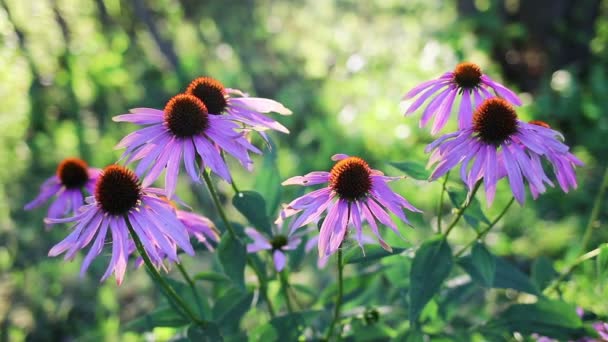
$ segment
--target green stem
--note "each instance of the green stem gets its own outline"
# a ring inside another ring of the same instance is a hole
[[[599,247],[578,257],[573,264],[568,267],[565,271],[561,273],[559,277],[548,286],[544,291],[545,294],[547,294],[554,290],[557,290],[558,285],[566,278],[571,274],[576,267],[585,261],[591,259],[595,257],[600,254],[601,248]]]
[[[248,257],[247,259],[248,265],[252,268],[258,279],[260,289],[260,293],[267,305],[268,311],[271,317],[273,319],[276,315],[274,308],[269,298],[267,289],[267,285],[265,279],[262,275],[260,271],[256,266],[253,260]]]
[[[445,235],[446,239],[452,230],[456,225],[474,198],[475,195],[481,184],[481,181],[478,181],[475,185],[471,193],[470,193],[462,204],[458,209],[457,215],[448,227],[444,235]]]
[[[441,234],[442,230],[441,211],[442,213],[443,208],[443,204],[444,194],[446,190],[446,184],[448,180],[449,176],[449,171],[448,171],[445,176],[442,185],[442,189],[440,195],[440,197],[437,210],[437,225],[438,233]]]
[[[194,282],[191,277],[190,277],[181,263],[177,263],[178,270],[179,270],[183,277],[190,287],[197,304],[199,311],[200,315],[203,312],[202,301],[197,290]]]
[[[168,299],[178,305],[190,320],[203,328],[207,327],[208,322],[197,317],[197,316],[176,292],[159,273],[152,263],[143,246],[141,241],[135,232],[127,216],[124,216],[127,227],[136,247],[153,279],[163,290]]]
[[[606,167],[600,188],[596,197],[594,203],[585,231],[582,241],[581,248],[584,251],[587,247],[590,241],[594,223],[597,219],[599,215],[602,200],[607,187],[608,187],[608,167]],[[600,248],[595,249],[582,255],[576,259],[572,265],[565,269],[555,281],[545,289],[545,293],[548,293],[554,290],[558,290],[558,287],[561,282],[572,273],[576,266],[585,261],[599,254]]]
[[[455,254],[455,258],[461,255],[471,246],[477,241],[485,236],[500,220],[506,213],[510,207],[514,202],[514,198],[513,196],[509,202],[498,216],[483,230],[477,233],[477,236],[466,245],[459,251]]]
[[[202,174],[208,189],[211,195],[216,208],[228,232],[233,238],[242,243],[241,238],[237,234],[227,217],[220,202],[217,192],[207,172],[205,170]],[[260,291],[262,295],[267,303],[269,314],[270,312],[271,317],[275,317],[275,313],[272,305],[267,293],[267,287],[265,279],[255,265],[252,259],[247,255],[247,260],[248,264],[255,272],[260,284]]]
[[[205,182],[210,193],[217,210],[227,230],[232,237],[240,242],[241,240],[234,229],[232,225],[228,219],[224,211],[220,202],[219,197],[211,180],[207,171],[203,170],[202,174]]]
[[[333,319],[329,327],[325,340],[330,341],[331,336],[332,338],[334,328],[340,317],[340,312],[342,303],[343,291],[343,273],[342,252],[342,248],[340,247],[337,252],[337,259],[338,259],[337,263],[338,275],[338,292],[336,300],[334,315]],[[338,340],[340,335],[340,330],[338,333]]]
[[[283,295],[286,302],[287,309],[290,314],[294,312],[294,310],[290,299],[289,292],[288,293],[290,285],[289,287],[288,275],[286,271],[287,270],[284,270],[280,272],[280,278],[282,290]]]
[[[601,207],[601,203],[606,189],[608,186],[608,167],[606,167],[601,185],[598,193],[595,199],[594,203],[585,231],[582,241],[581,248],[582,251],[586,250],[590,241],[592,234],[594,222],[596,221]]]

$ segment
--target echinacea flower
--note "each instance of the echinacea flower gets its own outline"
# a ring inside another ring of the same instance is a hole
[[[48,256],[56,256],[65,252],[65,260],[71,260],[78,250],[83,249],[93,241],[81,267],[82,276],[95,257],[101,253],[109,232],[111,236],[112,254],[110,262],[101,280],[105,280],[110,274],[114,273],[118,284],[122,283],[132,242],[128,228],[130,224],[141,241],[152,262],[158,265],[164,260],[160,254],[175,262],[179,261],[176,250],[178,246],[190,255],[194,254],[186,228],[178,218],[173,209],[163,198],[164,192],[159,189],[142,187],[136,175],[127,168],[115,164],[105,168],[97,181],[93,197],[87,199],[88,203],[73,217],[58,219],[46,218],[45,222],[52,224],[70,222],[74,222],[73,231],[62,241],[51,248]]]
[[[90,168],[85,161],[77,158],[65,158],[59,165],[55,175],[46,180],[41,186],[41,190],[38,196],[32,201],[24,206],[24,210],[31,210],[40,206],[50,199],[51,197],[56,196],[55,200],[50,206],[47,213],[47,217],[52,218],[57,218],[76,213],[77,209],[83,205],[85,196],[93,193],[96,180],[99,176],[101,170],[94,168]]]
[[[556,174],[567,175],[569,184],[575,183],[573,168],[578,162],[566,163],[571,159],[568,146],[562,143],[558,138],[562,134],[549,128],[519,120],[514,109],[506,100],[499,98],[491,98],[484,101],[474,113],[472,126],[443,136],[426,146],[426,152],[433,151],[428,165],[437,164],[429,180],[435,180],[460,163],[461,164],[460,175],[470,190],[482,177],[488,205],[492,203],[495,195],[497,181],[507,175],[514,198],[522,205],[525,198],[524,179],[528,182],[529,186],[533,193],[540,194],[546,190],[545,183],[552,186],[542,167],[541,161],[543,156],[553,167]]]
[[[391,212],[404,222],[410,224],[404,213],[404,208],[414,212],[421,212],[405,199],[391,190],[386,183],[402,177],[385,177],[382,172],[370,168],[366,161],[358,157],[353,157],[343,154],[336,154],[332,158],[336,163],[329,172],[319,171],[310,173],[304,176],[297,176],[284,181],[282,185],[299,185],[308,186],[327,183],[327,186],[298,198],[289,203],[283,210],[284,217],[299,215],[291,224],[292,229],[297,229],[319,219],[321,214],[327,212],[319,233],[318,244],[319,258],[331,255],[339,248],[343,241],[349,226],[353,226],[356,231],[355,239],[362,247],[362,229],[363,223],[367,222],[382,247],[388,251],[393,250],[381,237],[378,228],[377,221],[389,227],[396,233],[401,236],[395,224],[387,211]]]
[[[231,183],[231,175],[221,152],[233,155],[246,169],[251,170],[253,163],[247,152],[262,153],[244,137],[244,133],[235,131],[239,126],[232,115],[210,115],[204,103],[195,96],[187,94],[180,94],[173,97],[166,105],[163,111],[150,108],[137,108],[131,110],[132,114],[117,115],[112,120],[120,122],[129,122],[140,125],[150,125],[126,136],[118,143],[117,148],[126,148],[121,159],[127,157],[126,162],[139,161],[134,173],[141,177],[147,172],[142,182],[143,188],[151,185],[166,167],[165,186],[168,197],[173,197],[181,164],[183,163],[186,171],[193,181],[200,182],[200,176],[197,165],[197,155],[200,156],[201,169],[208,167],[221,178]]]
[[[284,115],[289,115],[293,113],[280,103],[271,99],[251,97],[237,89],[225,88],[223,84],[214,78],[208,77],[199,77],[192,81],[185,92],[195,96],[203,102],[211,115],[218,115],[227,114],[231,116],[238,122],[242,123],[248,128],[258,131],[263,138],[268,142],[268,139],[264,131],[269,129],[278,131],[284,133],[289,133],[289,130],[278,122],[262,114],[263,113],[275,112]]]
[[[420,123],[421,127],[425,126],[434,115],[435,119],[430,133],[435,134],[443,128],[448,120],[457,95],[461,97],[458,113],[458,129],[465,129],[471,126],[473,109],[480,105],[484,99],[499,96],[516,105],[521,105],[521,101],[516,94],[504,86],[482,73],[480,67],[473,63],[465,62],[457,65],[454,71],[445,73],[439,78],[425,82],[415,87],[403,96],[403,100],[419,97],[407,108],[405,115],[412,115],[423,103],[432,98],[423,112]]]
[[[272,253],[274,265],[277,272],[281,272],[284,268],[286,264],[286,257],[285,252],[296,249],[300,244],[302,240],[300,235],[294,234],[292,230],[287,234],[283,233],[282,222],[279,222],[272,230],[273,235],[270,237],[266,237],[255,229],[250,227],[245,228],[245,232],[249,238],[253,240],[251,244],[247,244],[247,253],[255,253],[266,249]]]

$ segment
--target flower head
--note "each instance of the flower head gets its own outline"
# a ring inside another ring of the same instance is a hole
[[[140,176],[146,174],[143,180],[143,187],[151,185],[166,167],[165,184],[168,197],[173,197],[180,167],[183,162],[186,171],[193,181],[200,182],[200,176],[197,163],[197,156],[200,156],[201,168],[209,167],[212,171],[228,182],[231,182],[231,175],[222,155],[222,151],[234,157],[250,171],[253,163],[247,152],[262,153],[245,138],[244,132],[235,131],[240,128],[235,117],[229,114],[221,115],[209,115],[208,110],[204,103],[195,96],[187,94],[181,94],[173,97],[166,105],[163,111],[149,108],[138,108],[131,110],[132,114],[125,114],[114,117],[113,121],[123,121],[148,126],[129,134],[118,143],[117,148],[126,148],[122,158],[127,158],[127,162],[140,161],[134,172]]]
[[[262,114],[263,113],[274,112],[284,115],[290,115],[291,111],[285,107],[280,103],[273,100],[262,98],[249,97],[244,93],[236,89],[225,88],[222,83],[217,80],[210,77],[199,77],[191,82],[187,88],[186,93],[195,96],[203,102],[211,115],[216,115],[227,114],[231,116],[238,122],[242,123],[248,128],[258,131],[266,141],[267,137],[264,132],[269,129],[278,131],[284,133],[290,133],[287,129],[278,122]]]
[[[76,212],[84,203],[84,198],[85,194],[92,194],[94,190],[94,186],[96,181],[99,176],[100,170],[95,168],[91,168],[83,160],[76,158],[65,158],[59,165],[55,175],[49,178],[42,184],[40,193],[34,200],[24,206],[24,210],[31,210],[40,206],[47,201],[53,196],[57,196],[55,200],[50,206],[47,213],[47,217],[52,218],[59,218]]]
[[[428,165],[437,165],[431,176],[431,180],[437,179],[460,163],[461,167],[460,172],[462,179],[471,190],[476,182],[483,178],[488,205],[492,203],[495,194],[497,181],[507,176],[514,196],[519,203],[523,204],[525,199],[524,180],[527,181],[534,197],[546,190],[545,184],[553,185],[542,168],[542,157],[552,164],[555,174],[564,181],[565,191],[571,186],[576,188],[576,182],[573,167],[583,164],[569,152],[569,147],[560,141],[561,133],[537,124],[520,121],[512,106],[506,100],[499,98],[485,99],[474,113],[472,126],[443,136],[427,146],[426,152],[433,151]]]
[[[96,183],[94,196],[87,199],[88,203],[73,217],[58,219],[48,218],[44,221],[50,224],[74,222],[73,231],[62,241],[51,248],[48,256],[56,256],[66,252],[65,260],[72,259],[78,250],[83,249],[92,242],[93,243],[82,264],[81,273],[82,276],[95,257],[101,253],[109,231],[111,235],[112,255],[102,281],[114,272],[119,285],[123,279],[132,240],[129,234],[128,225],[131,225],[138,236],[151,259],[157,265],[161,263],[164,254],[172,261],[179,261],[176,250],[177,246],[192,256],[194,251],[190,243],[186,227],[177,217],[172,207],[162,197],[165,193],[159,189],[142,187],[136,175],[130,170],[118,165],[111,165],[104,169]]]
[[[326,186],[294,200],[285,207],[282,213],[285,217],[300,215],[290,223],[293,230],[318,220],[323,213],[327,212],[319,233],[318,244],[319,257],[323,258],[332,254],[341,246],[350,225],[356,230],[356,239],[359,245],[363,244],[362,226],[366,221],[381,245],[385,250],[392,251],[391,247],[381,238],[378,228],[377,221],[391,228],[395,233],[400,234],[395,224],[387,211],[391,212],[404,222],[410,224],[403,211],[404,208],[414,212],[421,212],[405,199],[391,190],[386,183],[401,177],[385,177],[382,172],[372,169],[363,159],[342,154],[338,154],[331,157],[336,163],[329,172],[319,171],[291,178],[281,184],[286,185],[301,185],[308,186],[326,183]]]
[[[504,86],[494,81],[488,76],[482,73],[480,67],[473,63],[465,62],[457,65],[454,71],[445,73],[437,79],[425,82],[410,90],[402,99],[406,100],[418,97],[407,109],[405,115],[409,115],[413,113],[429,99],[433,97],[424,111],[420,123],[421,127],[426,125],[433,116],[436,116],[431,131],[433,135],[441,130],[446,124],[457,96],[461,97],[459,108],[458,121],[458,129],[466,129],[471,125],[473,110],[476,106],[480,105],[484,99],[499,96],[507,100],[514,105],[521,105],[521,101],[516,94]]]
[[[287,234],[283,233],[282,220],[278,220],[276,226],[273,226],[273,235],[270,237],[266,237],[255,229],[250,227],[245,228],[245,232],[249,238],[250,238],[254,241],[247,245],[247,253],[255,253],[263,250],[267,250],[271,252],[273,256],[273,260],[275,267],[278,272],[282,271],[286,264],[286,257],[285,252],[296,249],[300,244],[302,240],[300,235],[294,234],[292,230]]]

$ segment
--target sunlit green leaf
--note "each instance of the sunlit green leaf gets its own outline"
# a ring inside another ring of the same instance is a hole
[[[427,170],[424,165],[419,163],[410,161],[404,162],[390,162],[390,166],[391,165],[404,172],[406,175],[418,180],[427,180],[430,176],[431,173],[430,170]]]
[[[271,228],[271,223],[270,219],[266,213],[266,206],[264,198],[258,193],[254,191],[241,191],[233,197],[232,202],[235,207],[254,227],[268,235],[272,235]]]
[[[453,265],[451,249],[444,237],[436,237],[423,243],[417,251],[413,261],[410,276],[410,287],[409,298],[410,302],[409,315],[410,322],[415,322],[426,304],[439,290],[443,282],[449,275]]]
[[[477,271],[476,273],[479,277],[478,281],[484,286],[489,287],[493,285],[494,281],[496,266],[496,261],[494,256],[490,252],[484,245],[480,243],[476,243],[472,248],[471,257],[473,265]]]
[[[247,254],[245,245],[241,241],[234,239],[229,233],[224,233],[221,239],[221,241],[217,249],[217,254],[223,269],[223,271],[226,275],[238,287],[244,290],[245,286],[244,276]]]
[[[187,325],[189,321],[179,314],[171,307],[159,307],[153,311],[127,323],[126,328],[130,330],[139,330],[150,331],[156,327],[179,327]]]
[[[574,306],[561,301],[540,298],[535,304],[516,304],[511,306],[499,315],[498,318],[488,323],[489,327],[501,327],[513,332],[518,332],[525,335],[530,334],[536,334],[562,340],[572,340],[584,336],[585,332],[581,319],[577,314]]]
[[[547,257],[542,256],[535,260],[532,266],[532,278],[536,286],[541,290],[545,289],[551,282],[554,279],[558,276],[558,272],[554,269],[553,264]]]

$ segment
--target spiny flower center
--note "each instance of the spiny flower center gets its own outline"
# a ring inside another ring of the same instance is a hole
[[[208,126],[208,114],[206,106],[199,99],[194,96],[186,94],[180,94],[173,97],[166,105],[164,111],[164,120],[168,128],[175,136],[184,138],[202,133]]]
[[[76,158],[67,158],[62,161],[59,165],[57,169],[57,175],[62,183],[66,188],[73,189],[82,188],[86,183],[89,179],[88,171],[88,167],[87,163],[80,159]]]
[[[483,141],[489,144],[499,145],[512,135],[517,132],[517,115],[514,109],[506,100],[494,97],[486,100],[478,107],[473,116],[473,129]]]
[[[473,63],[468,62],[464,62],[457,65],[453,73],[454,75],[454,79],[457,84],[461,88],[471,89],[476,87],[480,84],[481,80],[482,73],[480,67]]]
[[[270,241],[273,250],[277,250],[281,249],[288,244],[288,240],[286,236],[282,235],[277,235]]]
[[[551,128],[550,125],[543,121],[539,120],[532,120],[528,123],[539,126],[546,128]]]
[[[350,201],[358,200],[366,196],[370,190],[372,185],[371,174],[371,170],[366,162],[362,159],[358,157],[349,157],[337,162],[330,171],[330,187],[338,194],[340,198]]]
[[[191,82],[186,91],[187,94],[193,95],[202,101],[208,109],[209,114],[219,115],[223,113],[227,106],[226,91],[222,83],[210,77],[199,77]]]
[[[138,177],[130,170],[122,166],[116,165],[110,165],[104,169],[100,177],[97,182],[95,192],[95,198],[102,210],[106,213],[113,215],[123,215],[127,213],[137,205],[140,200],[142,195],[141,190],[141,186]]]

